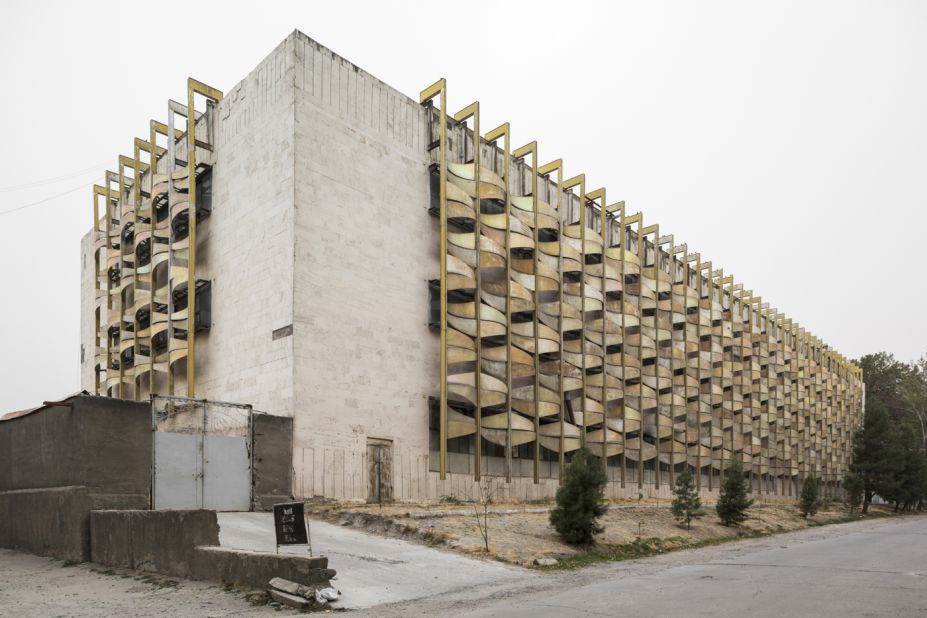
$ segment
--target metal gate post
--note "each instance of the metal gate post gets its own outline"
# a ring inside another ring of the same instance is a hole
[[[156,472],[156,434],[157,428],[156,405],[156,396],[150,393],[151,427],[151,449],[150,472],[149,503],[149,510],[155,510],[155,494]]]
[[[254,443],[253,406],[247,405],[248,415],[248,438],[247,451],[249,471],[249,511],[254,511],[254,459],[253,457]],[[311,542],[310,544],[310,556],[311,554]]]
[[[201,489],[200,504],[201,509],[206,509],[205,490],[205,481],[207,470],[207,444],[208,420],[208,404],[206,399],[202,400],[203,410],[203,419],[201,439],[201,466],[200,485]]]

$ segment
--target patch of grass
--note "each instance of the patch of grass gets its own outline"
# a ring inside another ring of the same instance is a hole
[[[427,545],[432,546],[446,543],[450,538],[447,534],[437,531],[429,529],[422,532],[422,536]]]
[[[442,503],[454,505],[462,505],[466,503],[455,496],[449,495],[444,495],[440,497],[440,502]]]
[[[858,512],[844,515],[825,521],[809,521],[808,525],[816,527],[833,524],[839,524],[853,522],[868,519],[873,519],[893,516],[892,514],[880,511],[871,511],[867,514],[862,514]]]
[[[573,570],[603,562],[615,562],[643,558],[678,550],[702,548],[739,540],[771,536],[783,532],[789,532],[778,524],[776,530],[766,531],[743,527],[732,527],[732,531],[737,530],[734,534],[695,541],[679,536],[661,538],[653,537],[636,539],[630,543],[597,547],[562,559],[558,564],[550,566],[538,566],[533,568],[540,571]],[[807,527],[846,523],[874,518],[889,517],[890,513],[871,511],[868,515],[850,514],[824,521],[809,521]]]
[[[68,559],[63,561],[61,566],[64,568],[76,566],[80,562],[72,559]]]
[[[670,543],[669,539],[664,539],[652,537],[633,540],[629,543],[608,545],[600,548],[592,549],[564,558],[556,565],[535,567],[540,570],[571,570],[591,565],[596,563],[610,561],[621,561],[641,558],[668,552]]]

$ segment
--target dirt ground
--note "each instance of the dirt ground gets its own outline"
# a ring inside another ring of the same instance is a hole
[[[23,617],[158,616],[271,616],[275,608],[267,606],[265,596],[250,590],[239,590],[214,583],[181,579],[124,569],[111,569],[90,563],[70,564],[51,558],[0,549],[0,615]]]
[[[792,531],[845,519],[849,513],[840,504],[821,509],[813,518],[805,520],[795,505],[758,503],[749,509],[749,519],[739,528],[726,527],[720,524],[712,504],[705,507],[706,517],[693,522],[691,530],[687,530],[673,519],[668,502],[651,501],[640,503],[610,503],[608,512],[600,521],[605,529],[592,548],[577,548],[563,543],[548,521],[549,504],[493,504],[488,518],[489,538],[489,557],[515,565],[530,566],[539,558],[552,558],[569,562],[584,553],[614,551],[615,547],[633,543],[637,540],[655,540],[662,551],[708,544],[730,539]],[[412,505],[310,505],[311,515],[333,522],[373,532],[443,547],[475,556],[487,556],[474,512],[474,503],[438,503]]]

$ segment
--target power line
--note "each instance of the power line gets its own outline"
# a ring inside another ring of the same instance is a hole
[[[16,185],[11,185],[0,188],[0,193],[11,192],[35,187],[86,174],[92,171],[98,170],[105,165],[105,162],[78,171],[72,172],[59,176],[42,180],[38,180]]]
[[[39,205],[55,199],[75,192],[93,185],[93,182],[90,182],[61,193],[54,195],[38,201],[23,205],[4,211],[0,211],[0,216],[1,216],[29,208],[33,206]]]

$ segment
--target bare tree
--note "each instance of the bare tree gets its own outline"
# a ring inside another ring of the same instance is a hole
[[[917,361],[912,363],[902,380],[900,391],[906,410],[916,417],[920,425],[922,441],[922,449],[927,451],[927,356],[923,356]]]
[[[480,534],[484,542],[485,551],[489,553],[489,541],[488,518],[489,510],[498,491],[498,487],[493,477],[485,477],[478,483],[479,495],[479,500],[474,503],[474,513]]]

